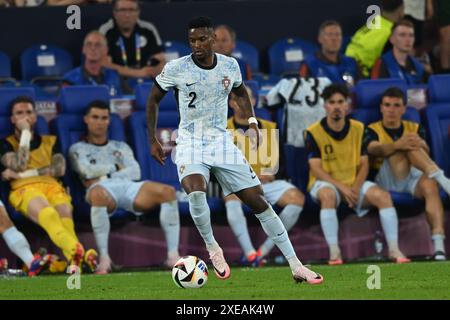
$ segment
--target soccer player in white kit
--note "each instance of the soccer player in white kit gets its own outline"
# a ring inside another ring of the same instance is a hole
[[[260,221],[265,232],[279,248],[289,263],[294,279],[298,282],[306,281],[311,284],[323,283],[323,277],[305,267],[297,257],[282,222],[265,199],[259,180],[226,130],[227,126],[228,97],[231,91],[235,94],[238,104],[249,120],[250,128],[254,130],[254,140],[259,144],[259,132],[253,109],[242,79],[237,60],[213,52],[215,37],[211,20],[205,17],[199,17],[190,21],[188,33],[192,54],[169,62],[156,78],[150,94],[147,106],[148,129],[152,156],[163,166],[165,158],[161,145],[156,136],[158,104],[170,88],[174,88],[177,97],[180,115],[175,162],[181,184],[188,196],[191,216],[205,243],[216,274],[219,279],[226,279],[230,277],[230,269],[223,255],[223,251],[214,238],[210,218],[210,212],[207,202],[206,193],[211,171],[221,185],[225,197],[233,192],[244,203],[250,207]]]
[[[180,225],[178,207],[175,189],[171,186],[151,181],[141,181],[141,171],[138,163],[135,159],[132,150],[125,142],[108,139],[108,129],[110,122],[110,112],[109,105],[102,101],[93,101],[86,108],[84,119],[87,130],[85,139],[72,145],[69,150],[69,156],[72,167],[86,188],[86,200],[91,206],[91,223],[100,255],[100,262],[96,271],[97,274],[108,274],[111,270],[111,259],[109,255],[108,244],[110,229],[108,213],[111,217],[119,207],[138,215],[160,205],[160,222],[166,238],[167,246],[167,255],[166,266],[172,267],[180,257],[178,250]]]

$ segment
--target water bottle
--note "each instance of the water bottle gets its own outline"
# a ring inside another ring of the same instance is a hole
[[[375,257],[377,260],[381,260],[382,259],[383,243],[382,236],[382,232],[379,230],[378,229],[375,233],[374,246],[375,253]]]

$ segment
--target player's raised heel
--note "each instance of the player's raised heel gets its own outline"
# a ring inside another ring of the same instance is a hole
[[[302,265],[292,272],[294,280],[298,283],[305,282],[315,285],[316,284],[320,284],[324,281],[323,276],[318,273],[316,273]]]
[[[225,258],[224,258],[222,249],[219,247],[216,248],[218,249],[209,251],[209,253],[210,259],[213,265],[214,269],[216,275],[219,279],[224,280],[230,277],[231,273],[230,267],[229,266],[226,262]]]

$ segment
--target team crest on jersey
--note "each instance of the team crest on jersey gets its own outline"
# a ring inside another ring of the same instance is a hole
[[[224,88],[224,90],[228,90],[229,85],[231,84],[231,80],[227,77],[229,76],[224,76],[222,82],[222,84]]]
[[[179,170],[180,174],[184,174],[183,173],[185,169],[185,165],[181,165]]]

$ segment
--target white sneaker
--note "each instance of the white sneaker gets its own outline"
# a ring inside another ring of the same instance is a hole
[[[301,282],[305,281],[309,283],[310,284],[318,284],[322,283],[324,279],[323,278],[320,274],[314,272],[303,265],[300,265],[302,266],[296,268],[295,271],[292,272],[294,280],[298,283]]]
[[[215,273],[218,278],[223,280],[229,278],[231,274],[231,272],[230,268],[225,259],[223,253],[223,251],[218,245],[217,248],[218,249],[209,251],[209,253],[210,259],[213,265]]]

